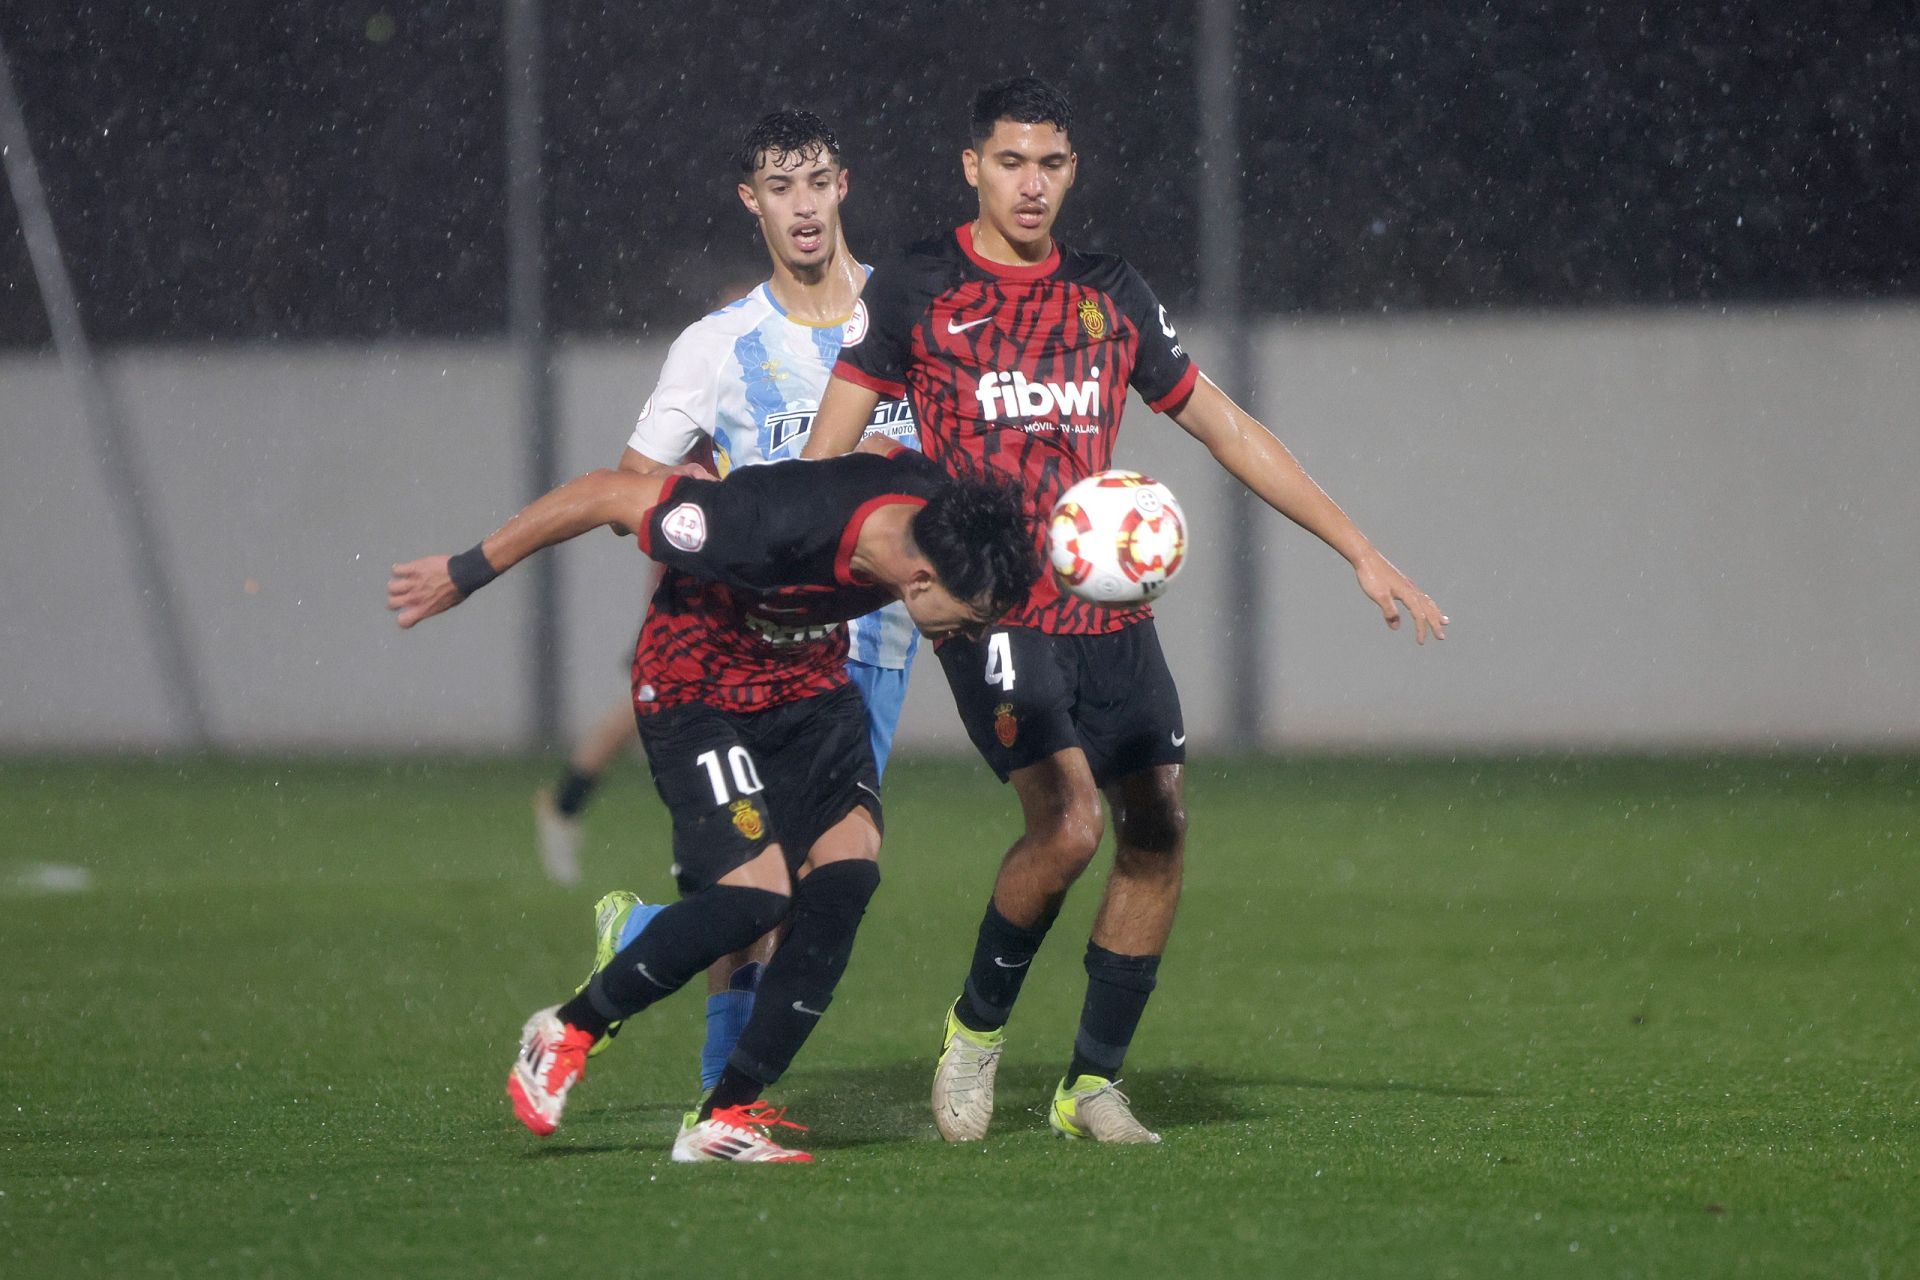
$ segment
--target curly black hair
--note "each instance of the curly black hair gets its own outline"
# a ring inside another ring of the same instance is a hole
[[[977,148],[991,136],[997,122],[1003,120],[1027,124],[1051,123],[1064,132],[1071,132],[1072,108],[1065,94],[1044,80],[1032,75],[1024,75],[991,84],[981,89],[973,100],[970,137]]]
[[[769,157],[779,166],[790,157],[810,160],[822,155],[837,162],[840,157],[840,148],[834,133],[820,117],[811,112],[795,108],[785,108],[763,115],[745,134],[732,157],[741,174],[750,178]]]
[[[959,600],[980,606],[985,617],[997,618],[1024,600],[1042,571],[1038,535],[1020,488],[1007,482],[972,478],[956,478],[938,488],[910,523],[911,538],[950,592]]]

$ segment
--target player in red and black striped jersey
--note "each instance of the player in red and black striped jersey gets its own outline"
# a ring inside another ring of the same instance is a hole
[[[635,681],[642,736],[657,787],[673,818],[673,851],[682,898],[661,910],[573,999],[533,1015],[507,1086],[516,1114],[535,1133],[551,1133],[594,1045],[618,1025],[785,921],[790,931],[762,977],[754,1011],[717,1084],[675,1142],[674,1159],[809,1159],[766,1136],[779,1117],[761,1096],[782,1075],[833,997],[867,903],[879,883],[880,783],[862,699],[845,671],[843,623],[898,598],[920,631],[934,639],[975,633],[1026,596],[1040,566],[1021,500],[1006,486],[959,482],[924,456],[880,438],[853,455],[822,462],[789,461],[739,469],[718,481],[691,467],[666,475],[612,469],[590,473],[543,495],[470,551],[396,565],[388,601],[404,628],[447,610],[531,553],[604,525],[637,532],[639,547],[667,567],[643,628]]]
[[[880,395],[907,395],[927,454],[955,472],[1016,480],[1041,528],[1055,500],[1075,481],[1110,464],[1128,387],[1197,438],[1232,475],[1344,556],[1391,628],[1410,612],[1418,640],[1444,635],[1446,620],[1433,602],[1387,561],[1268,431],[1197,371],[1154,293],[1123,259],[1072,250],[1050,232],[1077,172],[1068,102],[1056,89],[1030,76],[990,86],[977,96],[962,172],[979,194],[977,217],[877,267],[863,296],[864,336],[847,342],[816,417],[808,457],[830,456],[853,447]],[[1147,608],[1105,609],[1064,595],[1049,574],[1018,610],[980,639],[960,637],[940,645],[940,657],[971,739],[1020,797],[1027,827],[1000,867],[962,994],[947,1018],[947,1041],[933,1087],[936,1121],[948,1140],[974,1140],[986,1134],[1004,1028],[1026,973],[1070,886],[1090,862],[1102,833],[1102,792],[1116,818],[1116,860],[1087,951],[1088,993],[1067,1074],[1056,1092],[1049,1123],[1059,1134],[1113,1141],[1155,1141],[1113,1086],[1154,982],[1179,898],[1185,829],[1181,774],[1186,731]]]

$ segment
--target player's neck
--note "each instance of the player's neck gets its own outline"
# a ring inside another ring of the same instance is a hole
[[[797,269],[775,257],[768,288],[788,317],[803,324],[824,326],[841,323],[850,317],[865,281],[865,274],[853,257],[842,236],[837,238],[834,251],[826,261],[815,269]]]
[[[1046,260],[1053,253],[1054,245],[1050,235],[1034,243],[1022,245],[1009,240],[985,218],[975,217],[968,229],[975,252],[984,259],[1009,266],[1033,266]]]
[[[862,524],[848,565],[854,574],[892,590],[898,595],[920,565],[909,532],[911,520],[920,508],[918,503],[893,502],[879,506]]]

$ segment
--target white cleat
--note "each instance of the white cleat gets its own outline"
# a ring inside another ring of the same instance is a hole
[[[997,1067],[1004,1047],[1004,1030],[977,1032],[962,1025],[951,1008],[947,1016],[945,1037],[932,1088],[931,1105],[940,1135],[948,1142],[978,1141],[985,1138],[992,1118]]]
[[[582,840],[580,819],[561,813],[556,806],[554,794],[550,788],[543,788],[535,793],[534,808],[539,855],[546,874],[553,883],[565,886],[577,885],[582,878],[579,857]]]
[[[706,1121],[698,1121],[696,1112],[687,1114],[672,1149],[672,1161],[679,1163],[713,1162],[717,1161],[807,1163],[813,1159],[809,1153],[781,1146],[770,1138],[769,1131],[774,1125],[804,1132],[806,1127],[783,1119],[785,1108],[775,1108],[763,1101],[716,1110]]]
[[[520,1050],[508,1077],[507,1092],[518,1120],[540,1137],[549,1135],[557,1129],[570,1090],[580,1079],[595,1038],[557,1018],[557,1005],[536,1012],[523,1027]]]
[[[1091,1075],[1082,1075],[1072,1082],[1072,1088],[1064,1078],[1057,1088],[1049,1113],[1049,1127],[1059,1137],[1113,1143],[1156,1144],[1162,1140],[1160,1135],[1145,1128],[1132,1114],[1128,1097],[1119,1091],[1117,1081]]]

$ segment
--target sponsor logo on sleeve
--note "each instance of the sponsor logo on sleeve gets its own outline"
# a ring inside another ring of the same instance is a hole
[[[688,502],[677,506],[663,518],[660,527],[663,535],[671,545],[685,552],[697,552],[703,547],[707,538],[707,527],[704,511],[694,503]]]

